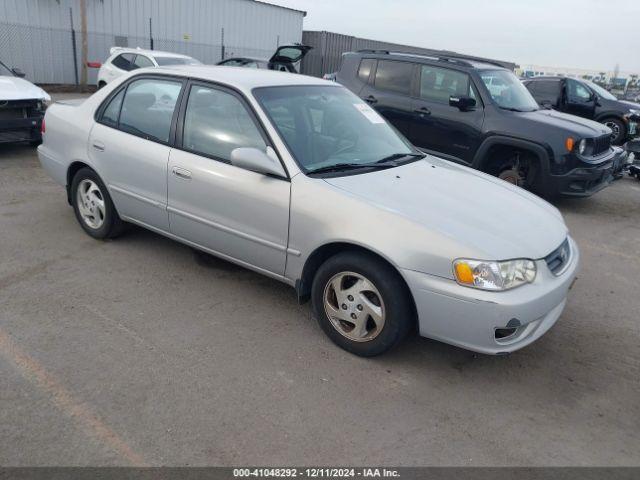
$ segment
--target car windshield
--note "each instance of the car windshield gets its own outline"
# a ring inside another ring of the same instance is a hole
[[[500,108],[517,111],[531,111],[538,110],[539,106],[528,90],[512,72],[505,70],[496,70],[494,71],[484,71],[480,73],[483,82],[492,98]]]
[[[592,82],[585,82],[596,94],[602,98],[604,98],[610,100],[617,100],[617,98],[605,89],[596,84]]]
[[[172,57],[164,56],[166,57],[158,56],[154,56],[155,59],[159,66],[184,65],[199,65],[202,63],[197,60],[189,57]]]
[[[422,156],[372,108],[351,92],[340,86],[297,86],[265,87],[254,89],[254,94],[286,143],[301,168],[308,173],[318,170],[339,169],[345,166],[352,168],[383,161],[393,160],[394,164],[411,161]]]
[[[1,62],[0,63],[0,76],[14,76],[13,72]]]

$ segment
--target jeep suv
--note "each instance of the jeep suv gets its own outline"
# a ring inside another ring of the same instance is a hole
[[[374,50],[345,53],[336,80],[350,89],[375,108],[412,142],[423,151],[481,170],[546,197],[563,196],[589,196],[611,183],[613,170],[622,159],[622,149],[610,147],[611,129],[601,124],[551,110],[542,110],[514,73],[498,65],[477,62],[457,57],[434,57]]]
[[[618,146],[637,134],[637,125],[640,120],[640,104],[627,101],[619,100],[608,91],[594,83],[585,80],[560,77],[537,77],[522,81],[541,106],[601,122],[613,130],[612,143]]]

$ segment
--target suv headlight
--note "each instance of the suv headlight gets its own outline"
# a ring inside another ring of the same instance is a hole
[[[583,155],[585,153],[587,146],[587,140],[585,139],[583,139],[579,142],[578,147],[578,151],[580,155]]]
[[[518,259],[506,261],[490,261],[466,259],[458,259],[453,262],[453,268],[457,283],[461,285],[484,290],[497,291],[508,290],[524,284],[533,282],[536,276],[536,267],[534,261],[527,259]]]

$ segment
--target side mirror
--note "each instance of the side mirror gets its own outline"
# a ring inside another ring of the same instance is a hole
[[[275,154],[271,155],[256,148],[248,148],[242,147],[231,150],[231,164],[235,166],[259,173],[286,178],[286,174],[281,164]]]
[[[449,105],[457,108],[461,111],[467,111],[474,110],[476,106],[476,100],[469,96],[449,96]]]
[[[18,77],[23,78],[26,76],[24,72],[20,69],[16,67],[11,69],[14,75]]]

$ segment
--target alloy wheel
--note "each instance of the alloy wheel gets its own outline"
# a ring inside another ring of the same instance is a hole
[[[358,342],[366,342],[372,340],[378,336],[384,327],[386,314],[383,300],[381,294],[372,282],[362,275],[354,272],[342,272],[333,276],[327,283],[324,290],[323,301],[325,312],[332,325],[341,335],[350,340]]]
[[[93,180],[85,178],[79,184],[77,189],[76,200],[78,210],[83,221],[89,228],[97,230],[104,224],[105,218],[105,204],[104,197],[98,185]]]

